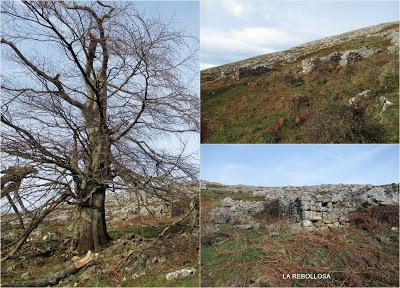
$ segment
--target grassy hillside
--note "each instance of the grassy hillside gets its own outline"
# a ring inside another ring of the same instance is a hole
[[[276,64],[271,73],[239,79],[223,78],[201,83],[201,135],[202,143],[389,143],[398,142],[399,120],[399,68],[398,58],[387,51],[388,41],[385,37],[372,37],[311,52],[300,57],[294,62],[287,64]],[[356,48],[366,45],[370,48],[382,48],[382,52],[375,54],[371,57],[342,67],[333,62],[322,62],[307,75],[296,70],[296,66],[300,65],[302,59],[318,56],[324,56],[332,52]],[[367,90],[371,90],[370,96],[358,107],[348,107],[348,101],[358,93]],[[395,104],[385,111],[381,111],[382,106],[379,99],[382,95]]]

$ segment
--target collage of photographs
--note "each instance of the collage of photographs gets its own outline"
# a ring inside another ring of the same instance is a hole
[[[399,58],[400,0],[139,0],[102,1],[90,0],[0,0],[1,162],[1,287],[399,287],[399,184],[400,180],[399,111]]]

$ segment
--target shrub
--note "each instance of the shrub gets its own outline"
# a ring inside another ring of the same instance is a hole
[[[349,219],[351,224],[364,230],[372,232],[380,228],[385,227],[399,226],[399,216],[398,207],[395,205],[385,205],[383,206],[374,206],[360,209],[356,211],[349,214]]]

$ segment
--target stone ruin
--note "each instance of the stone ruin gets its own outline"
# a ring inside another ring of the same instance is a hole
[[[225,198],[220,201],[220,207],[214,209],[210,212],[210,216],[216,224],[235,224],[251,226],[259,226],[254,216],[268,208],[268,205],[272,205],[277,204],[279,217],[286,218],[294,224],[299,225],[305,229],[319,229],[336,227],[348,224],[349,220],[348,216],[350,212],[366,207],[376,205],[399,205],[399,188],[398,184],[392,184],[379,186],[367,185],[327,185],[295,187],[265,187],[239,186],[222,186],[217,190],[235,191],[246,192],[254,196],[264,196],[266,201],[253,201],[233,200],[229,197]]]
[[[272,66],[268,63],[258,63],[260,64],[252,65],[247,65],[239,67],[234,69],[228,70],[224,70],[220,71],[220,75],[219,79],[226,78],[237,80],[251,76],[266,74],[272,71]]]
[[[368,58],[377,53],[380,53],[384,50],[380,49],[371,49],[364,45],[362,48],[356,49],[340,52],[334,52],[322,57],[313,57],[307,58],[303,60],[301,65],[303,74],[307,74],[314,70],[320,63],[327,62],[333,62],[337,64],[342,67],[344,67],[348,65],[362,60]]]

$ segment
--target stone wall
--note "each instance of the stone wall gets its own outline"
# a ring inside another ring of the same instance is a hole
[[[243,224],[247,221],[250,223],[254,223],[253,215],[262,211],[272,201],[278,201],[279,205],[279,216],[287,218],[292,222],[301,224],[303,228],[309,229],[316,228],[335,227],[348,224],[348,213],[361,208],[373,205],[399,205],[399,184],[391,184],[378,186],[370,185],[322,185],[318,186],[284,187],[269,187],[247,186],[240,185],[232,186],[222,186],[211,185],[215,188],[207,187],[207,183],[202,183],[202,188],[211,190],[216,188],[219,191],[226,191],[232,193],[247,193],[254,196],[264,196],[266,201],[235,201],[228,197],[221,200],[221,207],[211,211],[210,215],[212,219],[218,218],[222,221],[214,221],[217,223],[226,223],[230,224],[237,223]]]

